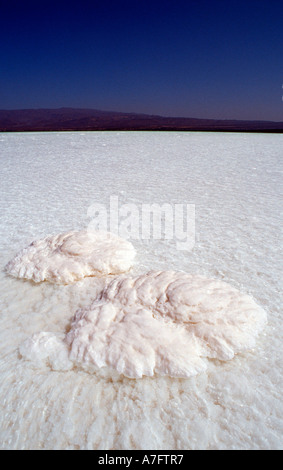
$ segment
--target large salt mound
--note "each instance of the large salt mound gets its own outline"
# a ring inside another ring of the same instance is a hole
[[[75,365],[90,371],[111,369],[130,378],[138,378],[155,374],[177,377],[189,377],[205,370],[207,365],[203,358],[216,358],[220,360],[230,360],[237,353],[254,347],[256,337],[266,322],[266,314],[249,296],[242,294],[230,285],[221,281],[179,272],[153,272],[135,277],[121,276],[112,281],[88,308],[77,310],[70,329],[63,340],[49,333],[41,333],[26,341],[21,349],[21,354],[31,360],[45,361],[54,369],[70,369]]]
[[[6,272],[13,276],[21,278],[30,279],[36,282],[47,280],[51,282],[66,284],[83,279],[85,277],[90,276],[110,274],[120,274],[129,270],[132,266],[135,255],[135,250],[131,243],[109,232],[91,231],[86,230],[78,232],[74,231],[53,236],[49,236],[45,238],[34,242],[15,256],[6,266]]]

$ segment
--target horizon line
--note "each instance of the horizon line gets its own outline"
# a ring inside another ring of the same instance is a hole
[[[16,108],[9,109],[7,108],[0,108],[0,112],[27,111],[42,111],[46,110],[50,111],[55,110],[71,110],[92,111],[116,114],[155,117],[167,119],[191,119],[201,121],[201,120],[210,121],[225,121],[248,122],[279,123],[283,123],[283,117],[281,121],[272,120],[266,119],[250,119],[228,118],[209,118],[203,117],[199,118],[191,116],[179,116],[169,115],[167,116],[159,114],[149,113],[145,113],[133,111],[120,111],[106,110],[98,108],[86,107],[61,106],[59,107],[40,107],[32,108],[34,107]]]

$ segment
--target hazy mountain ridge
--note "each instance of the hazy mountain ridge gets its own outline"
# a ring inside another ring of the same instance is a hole
[[[272,132],[283,133],[283,122],[238,120],[221,120],[175,117],[167,117],[156,115],[103,111],[95,109],[65,108],[59,108],[57,109],[33,109],[11,110],[0,110],[0,132],[49,131],[79,131],[84,130],[88,131],[103,130],[184,130],[223,131]]]

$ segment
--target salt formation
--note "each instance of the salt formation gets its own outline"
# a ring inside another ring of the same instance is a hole
[[[102,368],[109,368],[130,378],[139,378],[156,374],[174,377],[189,377],[205,370],[207,366],[205,358],[216,358],[223,361],[232,359],[235,354],[253,347],[256,337],[266,322],[266,314],[249,296],[242,294],[230,285],[219,280],[205,278],[201,276],[171,271],[159,271],[133,277],[127,276],[120,276],[112,281],[89,307],[76,312],[69,330],[62,342],[59,337],[53,338],[48,333],[36,335],[25,343],[20,353],[28,359],[45,361],[54,369],[69,369],[74,366],[81,367],[91,372]]]
[[[110,274],[120,274],[129,270],[132,266],[135,255],[135,250],[131,243],[109,232],[91,231],[86,230],[78,232],[74,231],[53,236],[49,236],[45,238],[34,242],[15,256],[6,266],[6,272],[13,276],[21,278],[31,279],[36,282],[47,280],[51,282],[66,284],[83,279],[85,277],[90,276]]]

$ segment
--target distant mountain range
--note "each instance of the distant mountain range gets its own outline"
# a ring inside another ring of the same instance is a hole
[[[102,111],[93,109],[61,108],[56,109],[34,109],[12,110],[0,110],[0,132],[50,131],[106,131],[110,130],[125,131],[144,130],[155,131],[209,131],[252,132],[258,132],[283,133],[283,122],[236,120],[223,120],[169,117],[154,115]]]

